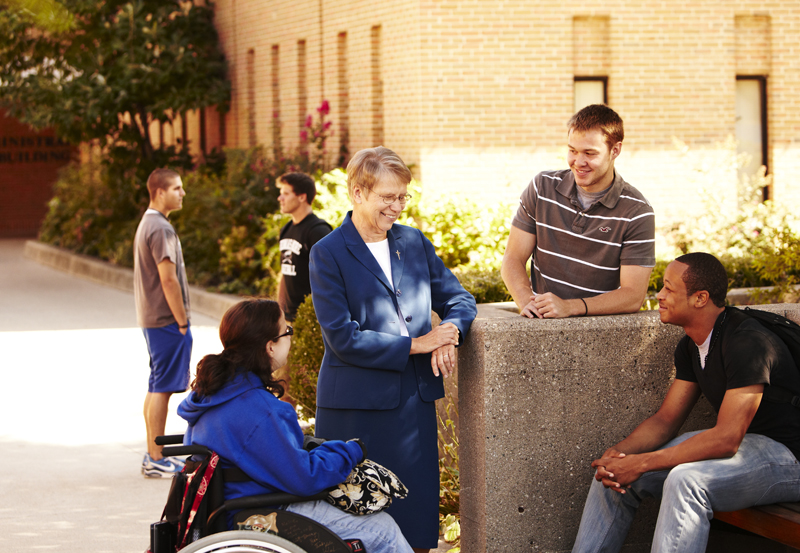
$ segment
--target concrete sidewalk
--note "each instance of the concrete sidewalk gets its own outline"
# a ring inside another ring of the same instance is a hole
[[[0,551],[58,550],[67,553],[142,553],[148,545],[149,525],[160,518],[171,480],[143,478],[139,470],[145,450],[142,408],[149,373],[148,358],[142,333],[138,327],[127,272],[87,258],[55,252],[49,246],[27,243],[27,254],[41,263],[25,258],[25,240],[0,240],[0,360],[5,394],[0,409]],[[219,352],[218,319],[197,312],[223,313],[231,299],[192,290],[193,369],[204,354]],[[182,434],[186,425],[174,412],[184,394],[173,396],[166,432]],[[450,547],[442,541],[433,553],[445,553]]]
[[[139,466],[145,451],[142,409],[149,371],[145,342],[136,320],[132,294],[95,284],[23,258],[24,240],[0,240],[0,363],[4,395],[0,411],[0,551],[9,552],[52,549],[67,552],[143,553],[148,543],[149,524],[160,517],[171,480],[143,478]],[[192,318],[194,341],[192,367],[205,354],[220,351],[216,319],[193,312]],[[181,396],[172,399],[167,431],[181,434],[186,426],[173,412]]]

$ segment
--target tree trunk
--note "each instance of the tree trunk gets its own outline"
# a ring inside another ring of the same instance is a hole
[[[152,162],[154,158],[153,152],[153,148],[150,135],[149,126],[148,115],[143,106],[137,106],[139,118],[137,125],[140,133],[143,159]]]

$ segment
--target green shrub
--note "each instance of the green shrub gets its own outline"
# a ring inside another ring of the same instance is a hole
[[[701,212],[686,220],[677,222],[665,230],[665,237],[677,254],[702,251],[715,255],[724,265],[728,274],[729,288],[777,286],[773,299],[762,295],[760,301],[772,301],[800,280],[800,239],[797,234],[800,223],[790,205],[763,200],[763,189],[771,184],[771,176],[767,175],[764,167],[753,176],[739,171],[749,163],[749,156],[737,152],[736,142],[731,138],[717,148],[723,152],[723,159],[711,159],[703,154],[691,161],[693,154],[685,144],[676,141],[677,146],[693,167],[696,176],[692,184],[697,190],[697,200],[703,207]],[[720,178],[729,179],[738,171],[736,209],[728,209],[721,206],[717,182]],[[653,305],[655,294],[662,285],[663,269],[668,262],[660,261],[651,279],[648,300]]]
[[[728,289],[775,286],[773,291],[754,292],[752,300],[758,303],[772,303],[778,301],[789,291],[790,287],[800,283],[800,237],[788,228],[774,232],[776,237],[773,241],[765,241],[762,246],[756,248],[751,255],[736,257],[727,254],[716,255],[725,268],[728,278]],[[643,309],[658,309],[656,294],[662,289],[664,271],[671,260],[658,260],[651,274],[647,295]]]
[[[499,270],[505,245],[508,237],[514,206],[510,204],[481,205],[464,196],[458,196],[445,198],[425,193],[422,185],[416,181],[412,181],[407,190],[414,196],[398,219],[399,223],[420,229],[433,244],[438,255],[448,268],[465,267],[484,270],[494,269]],[[352,209],[347,192],[347,176],[344,170],[336,169],[318,178],[318,193],[314,203],[316,213],[335,227],[339,225],[348,211]]]
[[[138,158],[130,158],[130,165],[124,164],[124,151],[111,158],[121,163],[89,161],[82,164],[75,162],[63,169],[54,187],[54,194],[48,205],[48,211],[40,228],[39,240],[80,253],[101,258],[123,266],[131,267],[133,263],[132,252],[132,241],[139,219],[146,208],[148,199],[147,189],[141,176],[146,165]],[[178,168],[185,167],[189,159],[173,148],[157,151],[157,161]]]
[[[324,352],[324,348],[320,326],[316,317],[311,296],[308,296],[303,303],[299,306],[293,326],[294,331],[293,343],[288,360],[288,369],[290,380],[289,393],[296,402],[302,407],[303,411],[313,417],[316,411],[316,393],[317,379]]]
[[[257,237],[264,235],[263,219],[278,210],[276,179],[292,167],[290,158],[274,160],[265,155],[261,146],[247,150],[225,149],[225,164],[216,163],[215,170],[203,167],[183,177],[187,195],[183,208],[171,217],[182,242],[188,274],[193,282],[222,292],[246,294],[262,294],[275,286],[264,282],[263,251],[258,248]],[[267,274],[273,282],[275,274]]]
[[[464,267],[459,267],[453,271],[456,276],[462,285],[475,299],[477,303],[487,303],[513,301],[513,299],[508,291],[502,278],[499,270]]]
[[[408,207],[399,222],[419,228],[433,244],[438,255],[447,267],[453,268],[466,266],[485,270],[494,269],[499,270],[502,260],[503,253],[508,237],[513,210],[513,204],[478,204],[465,195],[444,198],[440,196],[424,195],[422,187],[412,185],[411,190],[420,199]]]
[[[445,397],[437,407],[438,432],[438,441],[440,453],[439,465],[440,469],[440,515],[444,516],[452,514],[458,514],[460,498],[459,441],[457,424],[458,418],[458,408],[457,401],[451,393],[450,386],[455,387],[455,383],[449,383],[445,388]]]
[[[310,114],[301,139],[301,145],[294,153],[269,155],[259,145],[248,150],[232,149],[207,154],[205,163],[195,166],[186,149],[169,146],[152,152],[145,158],[139,150],[117,145],[109,146],[104,152],[103,161],[70,166],[63,172],[55,186],[55,194],[40,232],[40,240],[78,252],[102,258],[121,265],[133,266],[132,243],[136,228],[149,200],[145,181],[156,167],[170,167],[181,173],[187,195],[182,209],[171,214],[170,219],[181,239],[190,282],[228,293],[270,295],[276,291],[279,256],[277,252],[279,229],[288,219],[278,213],[276,180],[283,172],[298,171],[320,174],[325,156],[325,144],[332,123],[324,121],[329,109],[326,101],[317,110],[318,123]]]

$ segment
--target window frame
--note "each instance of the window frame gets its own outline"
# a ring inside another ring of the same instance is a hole
[[[573,107],[575,100],[575,83],[582,82],[603,82],[603,104],[608,106],[608,76],[573,76]]]

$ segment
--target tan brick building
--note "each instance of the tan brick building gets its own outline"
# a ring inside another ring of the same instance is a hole
[[[381,143],[395,150],[413,167],[429,193],[459,191],[506,199],[515,198],[538,170],[565,167],[566,122],[578,103],[605,98],[626,122],[626,137],[617,170],[652,201],[662,224],[699,206],[696,188],[703,183],[717,188],[722,209],[735,209],[735,168],[721,145],[732,135],[762,159],[775,179],[771,195],[782,202],[800,203],[800,4],[795,0],[669,0],[658,2],[612,0],[594,5],[576,1],[522,0],[217,0],[217,24],[229,63],[233,92],[231,109],[222,122],[218,116],[205,116],[206,145],[246,146],[256,143],[296,147],[304,118],[327,98],[337,136],[328,150],[335,153],[344,136],[350,152]],[[684,142],[690,153],[682,153],[672,139]]]

